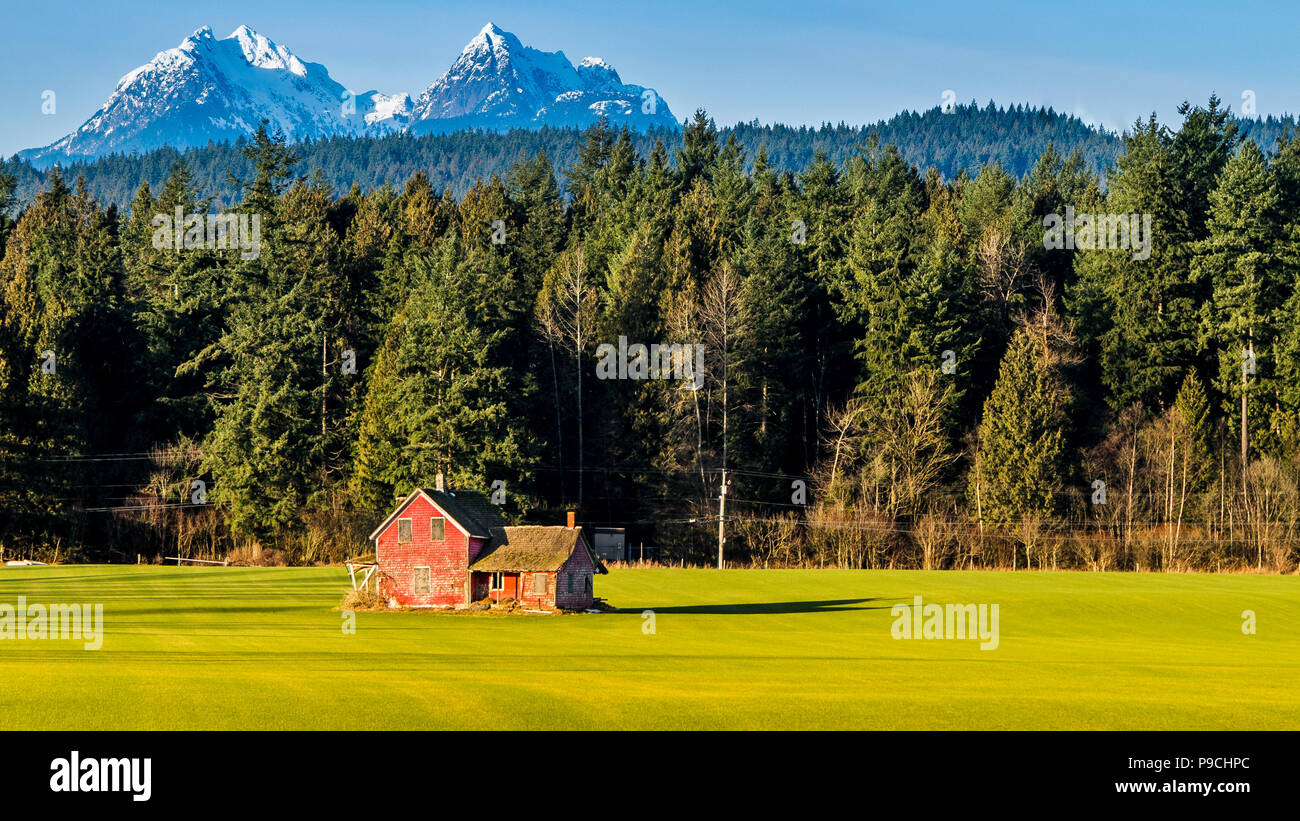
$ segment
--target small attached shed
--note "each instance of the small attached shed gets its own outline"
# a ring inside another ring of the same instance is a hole
[[[609,572],[588,543],[580,528],[573,526],[513,526],[504,528],[487,553],[470,565],[474,600],[489,598],[496,601],[511,597],[527,607],[542,609],[581,609],[591,607],[594,599],[594,575]]]

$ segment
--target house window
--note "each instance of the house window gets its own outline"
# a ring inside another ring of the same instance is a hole
[[[574,578],[573,574],[565,574],[567,591],[569,593],[573,593],[575,585],[574,584]]]
[[[398,519],[398,543],[410,543],[412,540],[412,519],[408,518]]]
[[[490,589],[493,591],[499,591],[504,590],[504,576],[503,572],[494,572],[491,574]]]
[[[429,567],[424,567],[418,566],[414,568],[414,593],[417,595],[427,595],[430,593],[431,579],[431,571]]]
[[[587,595],[591,595],[593,591],[592,588],[592,575],[584,575],[584,593]]]
[[[545,573],[535,573],[533,577],[533,591],[535,594],[544,595],[547,591],[547,578]]]
[[[431,540],[435,542],[440,542],[445,540],[445,520],[440,517],[433,517],[430,522]]]

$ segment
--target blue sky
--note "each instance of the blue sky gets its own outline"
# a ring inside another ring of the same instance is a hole
[[[1047,104],[1110,128],[1122,128],[1153,110],[1169,122],[1180,100],[1204,101],[1212,90],[1239,112],[1244,90],[1253,90],[1259,114],[1300,112],[1300,60],[1294,47],[1300,31],[1300,4],[1177,2],[1091,0],[1081,4],[893,1],[883,4],[833,0],[629,3],[525,2],[456,3],[402,0],[129,4],[100,2],[7,3],[0,53],[0,155],[51,142],[79,126],[109,95],[120,77],[207,23],[220,38],[244,23],[310,61],[323,63],[348,88],[417,94],[439,77],[469,39],[490,19],[538,49],[563,50],[572,61],[593,54],[613,64],[625,81],[656,87],[680,119],[702,106],[724,125],[741,120],[816,124],[823,121],[872,122],[904,109],[921,110],[940,104],[947,89],[960,101]],[[42,114],[42,92],[56,92],[56,113]]]

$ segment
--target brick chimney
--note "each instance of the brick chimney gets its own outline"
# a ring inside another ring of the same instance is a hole
[[[435,480],[435,489],[439,492],[445,492],[445,478],[443,472],[437,472]]]
[[[576,524],[576,512],[571,510],[567,512],[567,527],[571,529],[575,528]]]

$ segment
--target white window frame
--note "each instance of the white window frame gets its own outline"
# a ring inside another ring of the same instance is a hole
[[[491,573],[489,584],[490,591],[495,592],[504,591],[504,572],[499,571],[495,571]]]
[[[413,566],[413,573],[412,590],[415,595],[432,595],[432,580],[431,567],[427,566]],[[419,592],[419,578],[422,570],[425,572],[427,581],[426,588],[423,592]]]
[[[414,534],[412,518],[400,518],[396,521],[398,525],[397,538],[397,544],[408,544],[413,542]],[[402,522],[407,523],[408,539],[402,540]]]
[[[444,542],[446,539],[446,520],[438,516],[432,516],[430,519],[430,540],[433,542]],[[437,536],[434,531],[434,527],[435,523],[441,523],[443,532],[441,536]]]
[[[548,584],[547,574],[543,573],[533,573],[533,584],[532,593],[535,595],[547,595],[549,582]],[[539,590],[539,585],[541,589]]]

